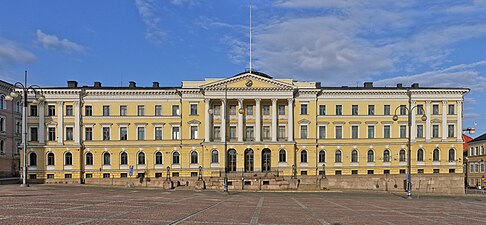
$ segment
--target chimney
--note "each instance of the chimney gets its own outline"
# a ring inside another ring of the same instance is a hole
[[[398,83],[397,86],[397,88],[402,88],[403,87],[402,83]]]
[[[99,88],[103,86],[102,85],[101,82],[94,82],[94,86],[95,88]]]
[[[76,81],[67,81],[67,84],[68,88],[76,88],[78,84],[78,82]]]
[[[132,81],[129,82],[129,87],[131,88],[135,88],[136,86],[136,82]]]
[[[364,87],[367,88],[372,88],[373,86],[373,82],[364,82]]]
[[[411,87],[414,88],[419,88],[419,83],[413,83]]]
[[[153,86],[151,87],[155,88],[159,88],[160,86],[159,87],[159,82],[154,81],[153,84]]]

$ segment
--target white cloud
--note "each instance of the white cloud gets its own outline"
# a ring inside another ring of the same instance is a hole
[[[186,5],[187,6],[194,6],[198,4],[199,4],[199,0],[171,0],[171,3],[175,5],[182,6]]]
[[[135,0],[135,4],[137,8],[142,20],[146,27],[145,38],[152,43],[156,45],[160,45],[165,38],[166,34],[160,26],[160,17],[156,16],[157,10],[154,0]]]
[[[465,113],[464,115],[464,119],[474,119],[481,118],[481,114],[477,113]]]
[[[10,41],[6,40],[0,38],[0,65],[12,64],[19,63],[30,63],[34,62],[36,58],[34,54],[29,51],[22,48],[16,44]]]
[[[45,49],[59,51],[67,53],[78,52],[82,52],[86,49],[82,45],[78,44],[67,39],[66,38],[62,39],[59,38],[55,35],[43,33],[39,28],[36,32],[37,42],[39,44]]]

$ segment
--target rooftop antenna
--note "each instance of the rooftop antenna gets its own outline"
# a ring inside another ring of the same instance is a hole
[[[250,33],[249,40],[249,68],[249,72],[252,73],[252,0],[250,0],[250,26],[249,35]]]

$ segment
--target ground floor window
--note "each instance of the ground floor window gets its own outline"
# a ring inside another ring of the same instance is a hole
[[[301,171],[301,175],[307,175],[307,171]]]
[[[88,173],[84,176],[87,178],[93,178],[93,174],[89,173]]]
[[[29,177],[29,179],[33,179],[31,180],[36,179],[37,179],[37,175],[35,174],[30,174]]]
[[[110,178],[110,173],[103,173],[103,178]]]
[[[198,176],[198,172],[191,172],[191,177],[197,177]]]
[[[342,171],[340,170],[336,170],[335,173],[335,175],[341,175],[342,173]]]
[[[438,173],[436,174],[440,173],[440,169],[435,169],[434,168],[433,173]]]
[[[47,179],[54,179],[54,174],[47,174]]]
[[[121,173],[120,176],[120,178],[127,178],[127,173]]]
[[[358,174],[358,170],[352,170],[352,172],[351,170],[352,174]]]
[[[384,174],[390,174],[390,170],[384,170]]]
[[[72,178],[72,174],[65,174],[65,179],[71,179]]]

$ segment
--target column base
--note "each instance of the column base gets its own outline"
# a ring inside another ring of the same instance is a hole
[[[28,184],[21,184],[20,187],[30,187],[30,185]]]

